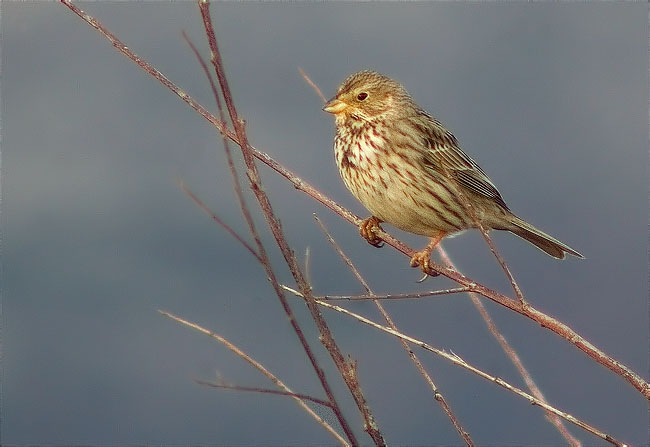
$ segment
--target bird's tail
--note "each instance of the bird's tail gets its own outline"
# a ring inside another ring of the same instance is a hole
[[[554,258],[561,259],[565,259],[565,253],[581,258],[585,258],[580,253],[565,244],[536,228],[532,225],[516,216],[513,215],[510,221],[511,225],[507,230],[531,243]]]

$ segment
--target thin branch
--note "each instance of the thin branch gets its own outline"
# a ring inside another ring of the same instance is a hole
[[[453,186],[455,194],[455,198],[457,199],[470,215],[483,237],[492,253],[504,272],[510,283],[519,301],[522,306],[527,306],[527,303],[520,288],[505,261],[498,251],[494,243],[482,223],[478,218],[470,201],[466,195],[458,185],[456,181],[449,172],[445,169],[444,174]]]
[[[225,118],[218,89],[211,74],[208,66],[204,59],[194,44],[183,29],[182,36],[194,54],[197,60],[201,66],[207,79],[209,83],[220,115],[220,119],[225,123]]]
[[[563,323],[541,312],[529,305],[523,306],[518,300],[513,300],[470,279],[456,271],[437,263],[431,262],[431,274],[439,273],[466,287],[473,287],[475,292],[505,307],[534,321],[565,339],[593,359],[624,379],[640,392],[646,399],[650,399],[650,384],[630,368],[606,354]],[[81,10],[68,0],[58,0],[107,38],[115,48],[168,88],[231,140],[239,144],[238,136],[227,128],[226,124],[213,115],[185,92],[170,81],[163,74],[133,52],[95,19]],[[253,156],[268,166],[286,179],[298,190],[306,194],[357,227],[362,222],[360,218],[325,195],[279,163],[267,154],[250,146]],[[415,251],[384,231],[375,231],[386,243],[411,259]]]
[[[310,248],[308,245],[305,250],[304,269],[305,275],[305,279],[308,284],[312,284],[311,277],[311,253]]]
[[[209,10],[210,4],[208,0],[199,0],[199,5],[211,52],[211,60],[216,72],[221,89],[243,156],[247,169],[247,175],[253,192],[275,239],[295,280],[304,295],[309,297],[311,293],[311,288],[307,283],[298,264],[296,257],[287,242],[282,229],[273,211],[270,201],[263,188],[254,159],[253,152],[248,142],[244,122],[238,115],[226,77],[218,46],[214,32]],[[321,340],[333,359],[354,399],[363,417],[365,430],[377,446],[382,446],[386,444],[371,412],[359,385],[357,375],[347,362],[336,344],[329,328],[313,299],[307,299],[307,306],[318,328]],[[331,390],[326,389],[328,396],[347,436],[353,444],[358,444],[350,428],[338,407]],[[280,294],[282,290],[276,282],[277,289]],[[260,251],[260,255],[264,258],[264,252]]]
[[[470,287],[460,287],[458,288],[451,288],[447,289],[422,292],[418,292],[399,294],[373,295],[369,294],[355,295],[332,295],[314,296],[315,299],[325,301],[330,301],[345,300],[349,301],[374,300],[392,300],[416,299],[453,294],[468,292],[472,290]]]
[[[318,305],[329,308],[338,312],[352,317],[361,322],[413,344],[438,355],[467,370],[512,392],[529,401],[533,405],[539,406],[545,410],[553,413],[604,440],[619,447],[625,447],[628,445],[620,441],[579,419],[567,413],[555,408],[520,389],[511,385],[499,377],[493,376],[471,365],[455,354],[450,354],[443,350],[434,347],[422,341],[399,332],[389,327],[383,326],[369,319],[338,306],[319,300]]]
[[[463,427],[455,414],[454,414],[444,396],[440,393],[438,388],[416,355],[411,349],[405,340],[400,339],[400,342],[411,360],[432,390],[434,398],[440,405],[445,413],[460,436],[468,447],[472,447],[474,444],[469,434]],[[370,287],[351,260],[345,253],[334,239],[320,219],[314,213],[314,218],[330,243],[357,279],[365,289],[368,294],[372,296],[373,292]],[[397,331],[397,327],[391,317],[380,302],[375,300],[374,302],[390,328]]]
[[[490,250],[503,270],[511,285],[515,294],[523,306],[528,305],[520,288],[503,257],[499,253],[493,241],[481,223],[478,224],[479,229]],[[464,201],[467,198],[461,193]],[[476,219],[475,215],[473,219]]]
[[[301,75],[308,84],[309,85],[313,88],[316,93],[321,99],[324,103],[328,100],[327,99],[323,94],[319,87],[315,84],[303,70],[303,69],[299,67],[298,69]]]
[[[485,322],[489,330],[496,339],[517,370],[524,380],[528,388],[535,397],[541,401],[547,402],[543,394],[522,362],[517,353],[510,345],[505,337],[500,331],[493,320],[482,302],[475,293],[469,292],[470,298]],[[571,446],[576,447],[581,447],[581,442],[570,433],[559,416],[546,411],[546,419],[555,427]],[[454,269],[457,269],[442,246],[438,244],[437,249],[445,263]]]
[[[217,223],[223,227],[227,232],[239,242],[261,263],[262,259],[252,246],[251,246],[237,233],[227,224],[209,209],[209,207],[196,196],[181,180],[177,180],[176,182],[181,189],[207,214]]]
[[[331,404],[327,401],[303,394],[289,392],[272,389],[234,385],[230,385],[226,384],[195,379],[194,381],[198,384],[215,388],[249,392],[255,392],[265,394],[272,394],[293,397],[303,400],[307,400],[326,407],[331,408]]]
[[[248,355],[235,345],[220,335],[165,311],[159,310],[161,314],[180,323],[198,331],[215,339],[221,343],[234,353],[239,356],[258,370],[276,385],[280,389],[288,393],[294,392],[278,378],[268,370],[260,363]],[[347,447],[351,445],[325,421],[318,415],[299,397],[293,396],[294,400],[313,418],[331,434],[335,437],[340,444]]]
[[[468,292],[473,289],[469,287],[461,287],[459,288],[454,288],[439,290],[420,292],[416,292],[400,294],[372,295],[374,294],[348,295],[314,295],[313,298],[320,301],[366,301],[370,300],[374,301],[389,300],[414,299],[451,294]],[[281,286],[284,290],[289,291],[294,294],[300,293],[288,286],[281,284]],[[301,293],[299,297],[304,297]]]

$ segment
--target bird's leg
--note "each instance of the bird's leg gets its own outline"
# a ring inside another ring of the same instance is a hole
[[[382,229],[379,224],[383,221],[374,216],[372,216],[362,221],[362,222],[359,226],[360,235],[370,244],[378,248],[382,247],[384,244],[383,240],[377,236],[374,232],[375,229],[383,230]]]
[[[410,262],[411,267],[415,267],[420,266],[423,272],[430,275],[431,269],[431,262],[430,257],[432,252],[438,244],[444,237],[447,234],[443,231],[439,231],[435,236],[431,237],[429,242],[423,250],[415,252]]]

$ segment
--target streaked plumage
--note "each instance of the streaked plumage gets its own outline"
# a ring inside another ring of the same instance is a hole
[[[486,229],[507,230],[527,240],[551,256],[562,259],[566,253],[582,257],[578,252],[529,224],[512,213],[495,186],[480,166],[460,148],[457,140],[441,123],[415,104],[403,86],[394,80],[373,71],[361,71],[350,76],[339,87],[336,96],[325,105],[324,110],[335,115],[336,131],[334,146],[336,162],[345,185],[375,217],[366,220],[361,227],[361,234],[375,246],[380,242],[372,232],[373,227],[383,220],[405,231],[431,237],[429,245],[413,257],[411,264],[427,269],[431,251],[443,237],[474,227],[476,223],[458,197],[459,188],[467,198],[476,216]]]

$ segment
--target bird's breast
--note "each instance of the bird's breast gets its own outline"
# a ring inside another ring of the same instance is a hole
[[[381,128],[369,128],[362,132],[345,128],[337,130],[334,146],[337,165],[342,179],[349,190],[373,215],[401,229],[422,235],[433,235],[437,230],[456,231],[465,225],[461,216],[443,220],[437,211],[440,202],[452,203],[451,192],[435,181],[421,165],[421,150],[408,134],[402,136]],[[389,142],[385,137],[386,133],[393,135]]]
[[[385,139],[383,129],[373,127],[359,131],[344,129],[338,131],[334,144],[336,161],[342,179],[346,186],[359,201],[375,215],[386,220],[387,208],[395,208],[395,204],[403,202],[403,192],[407,179],[399,177],[403,174],[395,172],[399,171],[395,157]]]
[[[382,177],[381,159],[385,151],[385,145],[383,137],[379,130],[366,129],[362,128],[356,129],[338,130],[335,142],[335,155],[340,174],[346,185],[355,195],[362,190],[367,190],[375,194],[380,194],[379,185],[387,187]]]

